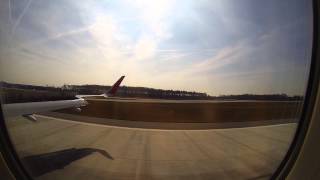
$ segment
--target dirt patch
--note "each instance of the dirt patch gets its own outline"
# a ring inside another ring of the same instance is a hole
[[[260,102],[230,102],[208,103],[158,103],[136,102],[99,101],[92,100],[88,100],[89,104],[85,107],[82,108],[82,112],[78,113],[71,109],[58,110],[59,112],[94,117],[115,119],[136,121],[157,122],[200,122],[209,123],[232,122],[255,121],[282,119],[295,119],[299,117],[301,106],[301,102],[270,102],[266,101]]]

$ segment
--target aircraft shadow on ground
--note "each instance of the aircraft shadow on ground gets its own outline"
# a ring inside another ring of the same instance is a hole
[[[109,153],[104,150],[97,149],[93,148],[69,148],[71,149],[67,149],[53,152],[36,155],[28,156],[22,158],[22,161],[25,166],[29,172],[33,177],[37,177],[55,170],[62,169],[74,161],[78,160],[96,152],[99,153],[105,157],[105,158],[113,160],[113,158]]]

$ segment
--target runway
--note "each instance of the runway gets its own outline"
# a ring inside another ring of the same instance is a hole
[[[268,179],[277,167],[285,154],[294,134],[296,127],[296,123],[278,125],[243,128],[196,130],[162,130],[120,127],[86,123],[82,123],[55,118],[38,116],[38,123],[33,123],[21,117],[7,120],[7,122],[11,137],[24,163],[28,165],[30,171],[36,179],[139,179]]]

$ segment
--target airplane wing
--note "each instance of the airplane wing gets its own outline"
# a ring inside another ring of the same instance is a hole
[[[51,111],[60,109],[69,108],[76,108],[76,110],[80,110],[79,108],[88,104],[84,99],[77,99],[73,100],[68,100],[52,101],[38,102],[18,103],[6,104],[2,104],[3,108],[3,112],[6,118],[7,117],[23,116],[30,120],[36,120],[32,115],[36,113]]]
[[[82,98],[89,97],[100,96],[107,97],[115,95],[121,83],[125,76],[121,76],[111,88],[103,94],[101,95],[79,95],[75,96],[79,99],[71,100],[52,101],[40,102],[16,103],[8,104],[3,104],[3,112],[6,117],[9,117],[22,116],[30,120],[34,121],[36,120],[33,114],[37,113],[50,111],[67,108],[75,108],[75,110],[80,111],[81,111],[80,107],[89,104]]]
[[[81,98],[96,97],[107,97],[114,96],[116,93],[121,83],[125,77],[126,76],[121,76],[113,85],[110,89],[103,94],[99,95],[76,95],[77,98]]]

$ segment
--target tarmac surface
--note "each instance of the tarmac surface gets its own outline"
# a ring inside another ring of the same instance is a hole
[[[268,179],[278,166],[288,149],[294,135],[297,124],[291,123],[275,125],[239,128],[196,130],[163,130],[121,127],[73,121],[37,115],[38,122],[34,123],[20,117],[6,120],[11,138],[23,162],[32,176],[37,179],[167,179]]]

